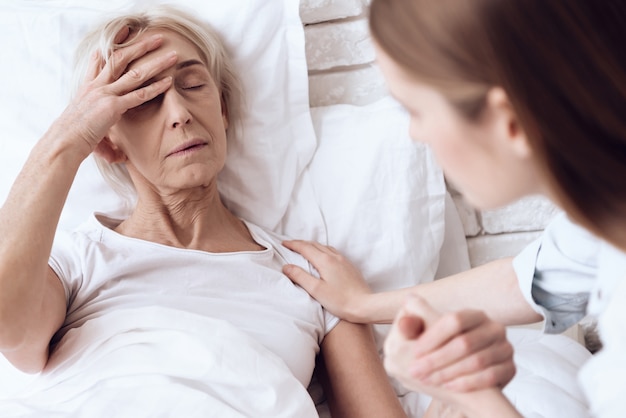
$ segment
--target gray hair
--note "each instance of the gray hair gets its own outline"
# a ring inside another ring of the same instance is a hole
[[[76,50],[72,94],[74,96],[85,79],[90,56],[97,50],[107,63],[114,51],[132,44],[137,41],[138,36],[134,36],[129,40],[119,44],[115,43],[116,34],[126,26],[130,28],[132,33],[138,35],[149,29],[162,29],[174,32],[186,38],[196,46],[202,59],[219,89],[226,108],[229,121],[227,136],[230,140],[240,127],[241,115],[243,108],[243,96],[241,83],[235,71],[229,55],[219,34],[208,24],[179,9],[161,4],[142,11],[124,13],[102,23],[89,32],[81,42]],[[111,164],[96,154],[92,154],[101,174],[114,191],[123,198],[129,210],[136,202],[136,191],[125,164],[121,163]]]

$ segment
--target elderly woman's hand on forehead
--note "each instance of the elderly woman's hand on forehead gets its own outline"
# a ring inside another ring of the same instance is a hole
[[[176,63],[177,57],[174,51],[146,62],[139,66],[127,71],[129,64],[161,46],[163,39],[162,35],[156,34],[114,51],[108,61],[103,58],[99,51],[95,51],[90,58],[85,78],[74,99],[63,113],[59,121],[72,135],[76,142],[85,145],[87,153],[97,150],[106,159],[109,148],[101,143],[111,127],[117,122],[126,111],[154,98],[168,89],[173,81],[170,76],[147,83],[153,77]],[[123,42],[131,33],[126,26],[116,35],[115,43]]]

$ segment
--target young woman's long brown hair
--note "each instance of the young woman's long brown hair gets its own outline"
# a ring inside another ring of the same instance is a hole
[[[558,202],[575,220],[621,248],[626,250],[626,2],[610,0],[371,0],[370,27],[375,41],[391,57],[419,80],[433,85],[468,119],[479,117],[488,90],[495,85],[504,88],[540,162],[544,168]]]

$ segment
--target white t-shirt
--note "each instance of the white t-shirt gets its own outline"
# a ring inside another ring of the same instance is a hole
[[[600,418],[622,418],[626,416],[626,254],[592,235],[582,228],[571,222],[562,214],[548,226],[543,236],[515,258],[514,265],[522,289],[529,303],[546,318],[545,331],[558,332],[575,323],[586,314],[598,318],[598,328],[603,347],[581,369],[579,380],[589,402],[592,416]]]
[[[246,226],[255,240],[265,250],[219,253],[182,249],[124,236],[112,230],[119,222],[98,214],[72,232],[59,231],[55,239],[49,263],[61,280],[66,292],[67,314],[65,322],[53,340],[58,342],[68,330],[80,328],[87,320],[101,316],[113,310],[146,306],[161,306],[226,320],[255,339],[283,359],[296,378],[306,387],[311,379],[316,355],[323,338],[340,320],[327,312],[301,288],[293,284],[280,270],[285,263],[296,264],[311,272],[310,266],[304,258],[282,246],[280,237],[248,222]]]

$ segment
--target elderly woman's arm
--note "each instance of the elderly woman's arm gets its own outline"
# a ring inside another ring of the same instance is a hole
[[[104,65],[99,56],[95,55],[91,59],[85,83],[75,98],[34,147],[0,211],[0,328],[0,350],[16,367],[29,372],[38,372],[47,363],[49,341],[64,321],[66,306],[65,295],[60,281],[48,266],[48,262],[56,229],[64,203],[80,164],[92,151],[97,150],[106,156],[107,150],[105,138],[109,129],[125,111],[157,96],[171,86],[171,79],[158,80],[141,88],[153,75],[174,64],[176,57],[150,61],[141,68],[124,73],[129,63],[161,45],[162,39],[155,37],[117,51],[113,64]]]
[[[47,264],[56,228],[64,201],[82,159],[77,150],[68,149],[61,137],[60,127],[53,126],[33,150],[0,211],[0,309],[0,350],[16,367],[28,372],[39,372],[46,364],[48,355],[47,348],[53,334],[60,326],[65,316],[65,296],[61,284]]]
[[[406,416],[384,370],[377,352],[372,332],[368,326],[341,321],[324,339],[321,348],[321,356],[325,372],[322,376],[321,380],[324,386],[333,418],[377,418],[381,417],[390,418]]]

